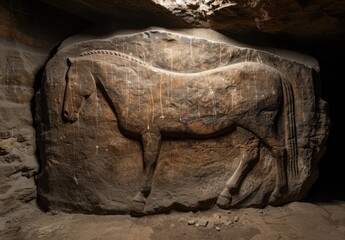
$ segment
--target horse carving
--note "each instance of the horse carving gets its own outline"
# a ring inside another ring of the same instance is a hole
[[[64,119],[72,123],[78,120],[80,111],[86,98],[90,97],[98,88],[102,93],[117,117],[119,128],[125,136],[134,136],[141,141],[143,153],[143,171],[140,188],[133,200],[142,210],[151,191],[151,184],[160,149],[162,136],[168,136],[187,138],[209,138],[233,131],[237,126],[249,131],[257,137],[257,143],[267,148],[276,162],[276,176],[275,187],[269,200],[272,204],[287,191],[287,171],[293,175],[297,175],[297,153],[292,85],[277,70],[262,63],[244,62],[195,73],[180,73],[157,68],[131,56],[114,51],[104,50],[86,52],[75,58],[68,58],[69,66],[62,114]],[[221,207],[228,207],[231,202],[231,195],[237,191],[250,167],[259,157],[257,152],[256,156],[248,158],[244,154],[237,169],[220,194],[217,203]],[[278,135],[277,124],[282,124],[283,136]],[[108,55],[109,60],[105,61],[104,55]]]

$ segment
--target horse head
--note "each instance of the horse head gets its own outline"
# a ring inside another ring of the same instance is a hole
[[[69,66],[66,78],[66,86],[65,93],[63,110],[62,115],[65,120],[72,123],[76,122],[79,118],[79,113],[84,104],[85,99],[89,97],[94,93],[96,89],[96,85],[95,80],[91,72],[92,72],[90,61],[80,60],[76,58],[67,58]]]

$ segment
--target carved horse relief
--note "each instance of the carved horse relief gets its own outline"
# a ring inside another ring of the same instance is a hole
[[[243,128],[256,136],[258,140],[256,147],[262,146],[268,149],[275,161],[276,173],[274,190],[271,194],[269,202],[273,203],[287,191],[287,174],[296,175],[298,171],[297,166],[297,153],[294,112],[294,102],[291,84],[277,70],[262,63],[250,62],[239,63],[195,73],[182,73],[164,70],[152,66],[138,59],[122,53],[106,50],[85,52],[81,56],[68,59],[69,68],[67,75],[63,110],[62,115],[66,121],[73,123],[78,120],[80,111],[84,104],[84,100],[96,92],[96,87],[100,90],[116,115],[119,127],[125,136],[134,137],[141,141],[143,153],[143,172],[139,190],[133,199],[138,209],[142,210],[151,191],[151,185],[160,150],[162,136],[188,138],[210,138],[230,133],[237,127]],[[238,191],[245,175],[259,158],[259,151],[255,156],[249,157],[244,153],[237,169],[220,194],[217,203],[220,207],[229,208],[231,201],[231,195]],[[284,132],[283,137],[277,131],[279,123]],[[104,61],[104,55],[112,56],[110,61]]]

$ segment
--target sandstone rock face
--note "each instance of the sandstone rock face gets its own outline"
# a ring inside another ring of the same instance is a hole
[[[35,126],[33,121],[35,88],[40,80],[40,73],[47,61],[51,50],[64,39],[76,31],[75,25],[78,21],[59,27],[65,22],[57,20],[59,15],[47,7],[39,14],[38,4],[21,1],[0,1],[0,13],[2,17],[0,24],[0,118],[0,217],[15,210],[22,204],[36,199],[37,189],[34,178],[39,169],[39,161],[37,157],[36,136]],[[72,18],[59,14],[67,20]]]
[[[34,76],[38,70],[37,65],[44,66],[47,55],[31,50],[24,49],[19,44],[15,45],[1,40],[0,46],[1,52],[0,61],[5,64],[1,64],[0,85],[0,122],[1,120],[0,132],[0,216],[14,209],[24,202],[32,200],[36,198],[36,186],[33,177],[38,171],[39,166],[36,156],[36,134],[33,126],[33,122],[31,101],[34,95],[33,84],[35,78]]]
[[[196,25],[225,30],[231,32],[236,31],[241,32],[245,29],[257,29],[258,31],[270,33],[286,33],[300,37],[326,39],[333,35],[343,32],[344,26],[343,18],[340,13],[344,11],[345,7],[345,3],[340,1],[336,2],[329,0],[314,0],[310,1],[290,0],[281,1],[267,0],[207,0],[203,1],[193,0],[154,0],[154,2],[163,6],[169,10],[172,14],[181,18],[187,22]]]
[[[286,34],[293,38],[296,37],[309,40],[324,40],[335,39],[344,34],[345,26],[344,27],[345,20],[344,15],[345,5],[344,1],[320,0],[300,1],[302,0],[286,0],[282,1],[266,0],[154,0],[132,0],[126,1],[114,0],[110,1],[106,0],[100,0],[96,2],[89,0],[72,0],[67,2],[63,2],[58,0],[39,0],[58,8],[67,11],[96,23],[104,22],[105,19],[110,19],[120,23],[133,23],[137,26],[143,23],[152,24],[161,24],[166,27],[202,27],[225,31],[232,34],[237,33],[238,35],[251,33],[255,31],[274,34],[279,33]]]
[[[223,208],[273,205],[298,200],[305,196],[317,177],[317,163],[324,150],[324,146],[328,133],[327,104],[319,97],[318,84],[318,64],[312,58],[291,53],[280,53],[278,49],[257,49],[236,43],[213,31],[204,29],[175,31],[157,28],[143,30],[120,32],[97,38],[76,36],[66,40],[46,66],[42,87],[37,94],[37,108],[38,140],[41,155],[42,167],[38,182],[38,195],[41,206],[51,210],[95,213],[102,214],[130,212],[144,214],[157,213],[172,210],[193,210],[212,207],[216,204]]]

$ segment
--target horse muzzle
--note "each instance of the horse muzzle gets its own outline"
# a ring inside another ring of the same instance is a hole
[[[63,110],[63,116],[65,120],[71,123],[72,123],[76,122],[79,118],[79,114],[75,112],[76,113],[71,113],[65,110],[64,112]]]

